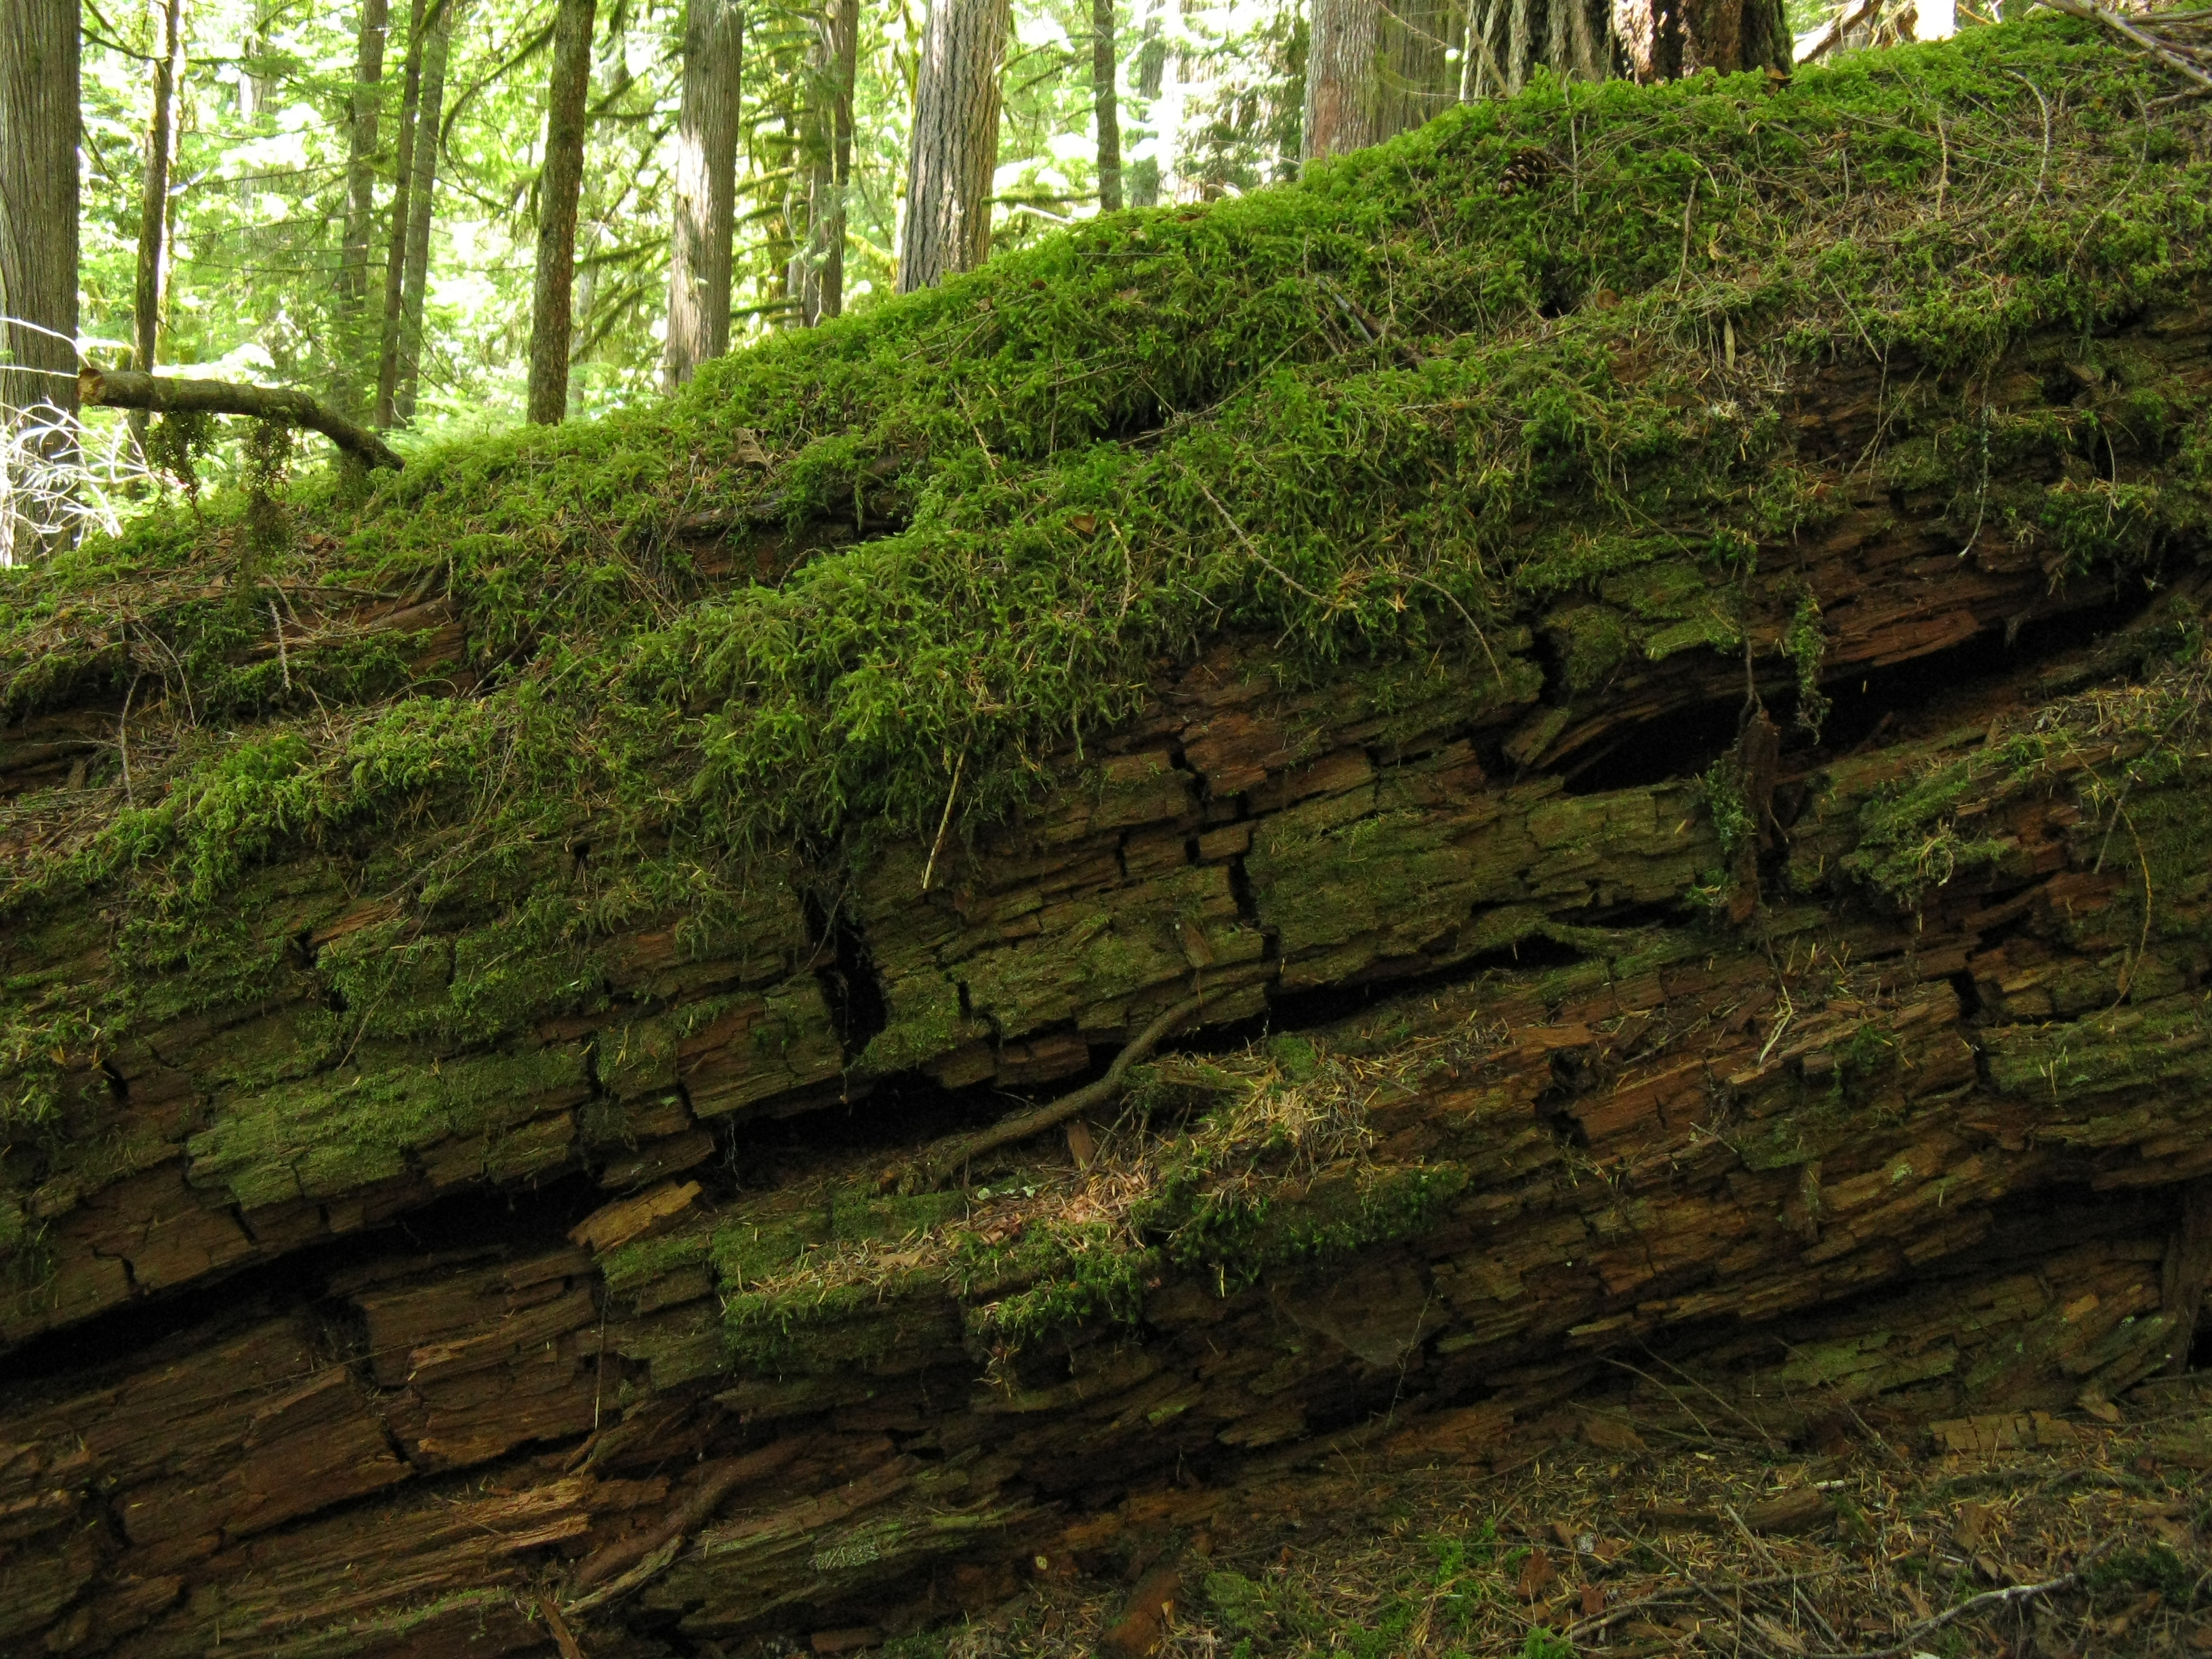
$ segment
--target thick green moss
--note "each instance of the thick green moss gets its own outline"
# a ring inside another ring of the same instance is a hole
[[[447,1181],[501,1174],[520,1176],[561,1159],[572,1126],[564,1115],[545,1124],[536,1121],[584,1097],[586,1078],[580,1050],[562,1048],[437,1063],[401,1063],[386,1069],[340,1070],[226,1102],[209,1127],[187,1143],[193,1182],[223,1186],[237,1203],[250,1208],[306,1198],[337,1197],[408,1173],[412,1161],[445,1146],[440,1168]]]

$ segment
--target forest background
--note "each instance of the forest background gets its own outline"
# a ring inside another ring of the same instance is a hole
[[[1637,64],[1620,5],[1509,0],[830,0],[819,9],[762,0],[82,0],[76,352],[80,365],[162,372],[302,388],[411,446],[515,422],[527,410],[548,199],[549,105],[562,78],[562,30],[588,29],[584,102],[565,380],[536,418],[578,417],[661,394],[704,358],[768,332],[866,307],[1102,209],[1214,199],[1291,178],[1310,155],[1377,140],[1453,102],[1512,90],[1534,75],[1684,72],[1695,63]],[[988,223],[918,275],[908,203],[926,160],[914,129],[928,103],[933,27],[995,82],[958,111],[996,165],[969,185]],[[683,237],[685,144],[696,138],[708,51],[723,80],[730,263],[726,278],[708,260],[717,315],[726,283],[727,334],[671,349],[671,268]],[[143,418],[86,410],[74,506],[102,528],[159,487]],[[1338,45],[1315,75],[1396,83],[1382,90],[1309,82],[1314,40]],[[1831,9],[1820,0],[1787,0],[1787,27],[1811,31]],[[826,236],[842,278],[823,293]],[[1332,117],[1364,94],[1371,119]],[[1347,28],[1367,60],[1345,62]],[[821,206],[828,179],[842,224]]]

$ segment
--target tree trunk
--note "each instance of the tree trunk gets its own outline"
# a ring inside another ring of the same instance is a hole
[[[1133,65],[1131,89],[1143,117],[1141,125],[1150,126],[1152,153],[1125,163],[1125,189],[1129,205],[1149,208],[1158,202],[1163,174],[1171,169],[1163,165],[1162,156],[1172,159],[1176,140],[1175,121],[1164,118],[1161,101],[1168,84],[1170,52],[1164,29],[1164,0],[1149,0]]]
[[[1786,72],[1792,64],[1792,44],[1781,0],[1615,0],[1612,21],[1627,75],[1645,82],[1678,78],[1707,68],[1728,74],[1764,67]]]
[[[394,171],[395,183],[382,294],[376,397],[373,424],[380,430],[394,423],[404,308],[406,252],[412,223],[410,204],[422,113],[427,0],[413,0],[404,64],[402,106]]]
[[[6,350],[0,369],[0,465],[9,469],[0,481],[0,566],[26,557],[55,538],[46,515],[23,508],[17,491],[25,482],[16,432],[75,413],[78,295],[79,9],[76,0],[15,0],[0,30],[0,316],[9,319],[0,331]],[[72,451],[72,439],[65,428],[32,441],[40,460],[62,460]]]
[[[418,396],[437,166],[447,71],[454,16],[460,0],[441,0],[429,20],[424,47],[419,125],[413,151],[398,352],[398,374],[392,407],[393,422],[401,426],[412,424]]]
[[[1115,0],[1092,0],[1092,50],[1091,61],[1097,179],[1100,212],[1115,212],[1123,206],[1117,79],[1118,60],[1115,27]]]
[[[932,0],[921,50],[897,288],[901,294],[936,285],[947,276],[978,266],[989,252],[992,185],[996,166],[1000,106],[1000,72],[1010,19],[1010,0]]]
[[[739,126],[743,52],[743,8],[738,0],[690,0],[686,15],[664,380],[671,392],[690,380],[699,363],[727,352],[730,325],[735,157]]]
[[[383,63],[388,28],[388,0],[360,0],[356,65],[348,106],[348,204],[338,273],[337,325],[333,344],[333,404],[351,417],[368,415],[367,391],[373,385],[375,340],[368,319],[370,251],[374,226],[375,163],[380,115]]]
[[[167,235],[170,175],[175,153],[180,105],[176,94],[184,71],[183,0],[161,0],[162,52],[155,65],[153,109],[148,130],[134,299],[134,368],[149,372],[158,364],[159,331],[166,298],[170,258]]]
[[[532,424],[558,424],[566,414],[572,340],[574,248],[586,125],[586,113],[595,0],[557,0],[548,109],[545,155],[539,183],[539,221],[532,312],[526,418]]]
[[[1308,61],[1303,145],[1304,159],[1350,152],[1416,127],[1457,100],[1458,72],[1447,63],[1448,47],[1460,37],[1466,13],[1457,0],[1315,0]]]
[[[824,11],[814,20],[809,60],[808,109],[801,155],[807,168],[806,241],[798,258],[797,320],[807,327],[842,313],[847,217],[853,136],[853,103],[857,62],[858,0],[826,0]]]

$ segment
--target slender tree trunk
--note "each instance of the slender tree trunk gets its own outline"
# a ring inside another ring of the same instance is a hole
[[[579,229],[580,257],[575,264],[564,416],[577,416],[583,413],[581,378],[578,372],[587,359],[589,341],[586,328],[577,322],[587,325],[595,305],[601,267],[595,257],[603,227],[597,223]]]
[[[1123,207],[1117,85],[1118,57],[1115,28],[1115,0],[1092,0],[1092,80],[1098,190],[1101,212],[1115,212]]]
[[[169,182],[177,144],[180,105],[177,92],[184,73],[183,0],[156,0],[155,10],[161,22],[161,52],[155,64],[153,107],[147,134],[134,296],[134,368],[150,372],[156,365],[170,262],[168,238]],[[128,416],[131,428],[143,453],[149,418],[142,410]]]
[[[559,424],[566,411],[573,319],[574,258],[586,132],[586,114],[595,0],[559,0],[556,20],[545,152],[539,191],[540,217],[533,301],[526,419],[537,424]]]
[[[690,0],[686,15],[664,382],[671,392],[690,380],[699,363],[727,352],[730,323],[735,159],[740,110],[743,49],[743,9],[739,0]]]
[[[244,44],[244,63],[237,82],[236,111],[240,122],[251,122],[264,112],[273,81],[263,71],[270,50],[268,34],[272,8],[270,0],[255,0],[250,30]]]
[[[373,424],[380,430],[392,426],[398,373],[406,250],[411,222],[410,203],[416,146],[419,142],[427,0],[412,0],[404,76],[403,100],[395,161],[395,179],[382,299],[376,401]]]
[[[6,349],[0,368],[0,422],[15,425],[27,411],[45,409],[76,415],[78,251],[79,10],[77,0],[11,0],[0,29],[0,316],[9,319],[0,331]],[[30,555],[40,526],[16,510],[14,477],[1,476],[0,566]],[[40,446],[51,459],[67,456],[71,443],[64,431]]]
[[[369,258],[374,214],[375,159],[380,121],[383,62],[388,21],[388,0],[360,0],[356,75],[349,105],[349,203],[339,268],[337,337],[335,343],[333,403],[347,416],[363,415],[365,368],[371,358],[373,337],[367,330]]]
[[[134,305],[134,367],[149,371],[156,366],[161,320],[167,289],[170,254],[167,239],[169,182],[177,141],[179,101],[175,94],[184,68],[182,0],[158,0],[162,33],[162,52],[155,65],[153,111],[148,131]]]
[[[393,410],[394,422],[404,426],[413,422],[418,392],[439,143],[450,41],[459,0],[441,0],[426,24],[419,123],[413,153],[408,200],[407,229]]]
[[[1133,88],[1143,115],[1154,127],[1153,155],[1139,158],[1128,165],[1127,183],[1129,204],[1145,208],[1157,204],[1164,170],[1160,156],[1172,157],[1176,134],[1172,121],[1163,131],[1158,107],[1166,87],[1168,52],[1163,25],[1164,0],[1150,0],[1133,66]]]
[[[841,313],[853,129],[853,102],[857,58],[858,0],[828,0],[816,22],[810,57],[809,107],[805,138],[808,191],[805,216],[807,237],[797,274],[798,319],[807,327]]]
[[[932,0],[921,47],[908,165],[907,204],[897,286],[901,293],[936,285],[946,276],[979,265],[989,252],[991,185],[995,171],[1000,108],[1000,73],[1010,19],[1010,0]]]

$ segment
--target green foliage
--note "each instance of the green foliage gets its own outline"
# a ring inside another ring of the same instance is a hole
[[[1718,840],[1725,866],[1733,869],[1741,854],[1753,842],[1759,828],[1753,805],[1747,798],[1741,764],[1732,753],[1717,759],[1699,779],[1699,790],[1706,812]]]
[[[153,417],[149,422],[144,442],[145,455],[151,469],[173,481],[184,492],[189,503],[197,510],[200,501],[200,465],[216,439],[216,417],[200,411],[167,411]]]
[[[2156,1592],[2170,1605],[2185,1608],[2191,1605],[2198,1585],[2198,1573],[2172,1549],[2165,1544],[2152,1544],[2143,1547],[2118,1550],[2090,1567],[2085,1576],[2092,1588],[2103,1591]]]
[[[1815,596],[1808,589],[1802,594],[1783,640],[1783,650],[1796,669],[1797,698],[1794,723],[1817,743],[1832,702],[1820,690],[1820,675],[1826,646],[1821,629],[1821,612]]]

